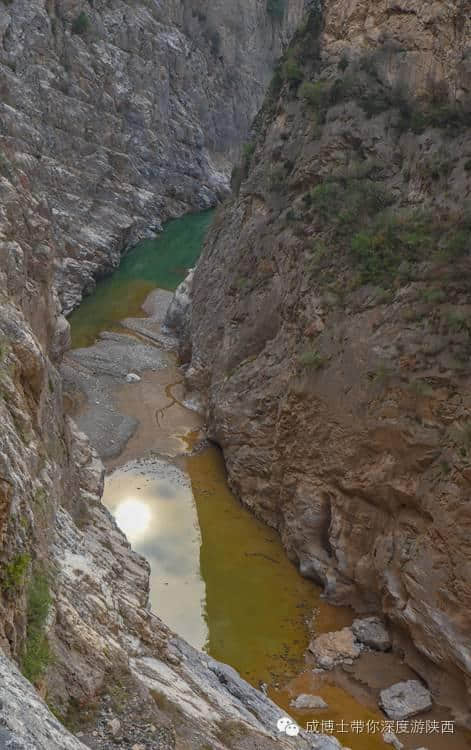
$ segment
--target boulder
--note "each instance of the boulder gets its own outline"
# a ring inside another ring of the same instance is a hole
[[[392,645],[391,639],[387,630],[381,620],[377,617],[366,617],[368,618],[355,619],[352,625],[352,630],[357,640],[370,648],[381,651],[389,651]]]
[[[187,319],[191,313],[191,292],[194,273],[194,269],[190,269],[186,277],[179,285],[175,291],[167,311],[164,322],[165,326],[174,331],[180,331],[184,330],[188,323]]]
[[[314,639],[309,645],[309,649],[313,654],[318,665],[324,669],[330,669],[344,661],[357,658],[361,652],[361,645],[356,641],[351,628],[346,627],[339,631],[322,634]]]
[[[432,706],[432,699],[429,690],[417,680],[409,680],[395,684],[380,692],[380,705],[390,719],[399,720],[403,720],[422,712],[430,710]]]
[[[300,710],[309,709],[323,709],[328,708],[328,704],[324,701],[322,697],[314,695],[308,694],[301,694],[295,698],[297,699],[292,700],[290,704],[293,708]]]

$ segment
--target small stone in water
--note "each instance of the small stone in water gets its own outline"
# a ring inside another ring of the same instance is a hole
[[[323,709],[328,708],[328,704],[319,696],[307,694],[300,694],[295,700],[291,701],[290,705],[297,709]]]
[[[126,381],[129,383],[134,382],[138,382],[141,380],[140,376],[134,373],[128,373],[126,376]]]

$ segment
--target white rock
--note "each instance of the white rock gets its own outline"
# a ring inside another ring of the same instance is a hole
[[[431,710],[432,704],[432,699],[429,690],[416,680],[409,680],[395,684],[380,692],[380,705],[383,709],[389,718],[396,720],[406,719],[423,711]]]
[[[328,704],[324,701],[322,697],[314,695],[308,694],[301,694],[295,698],[297,699],[292,700],[290,704],[293,707],[300,710],[307,709],[323,709],[328,708]]]
[[[351,628],[346,627],[339,631],[322,634],[314,639],[309,646],[315,658],[318,665],[324,669],[330,669],[348,659],[355,659],[361,654],[361,647],[355,639]]]
[[[141,377],[135,373],[128,373],[126,376],[126,380],[128,383],[135,382],[139,382],[141,379]]]

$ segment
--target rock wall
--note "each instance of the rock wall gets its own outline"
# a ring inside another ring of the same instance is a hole
[[[56,278],[64,311],[68,312],[79,302],[83,291],[92,291],[97,276],[117,266],[121,251],[170,217],[212,205],[226,192],[229,167],[246,135],[250,121],[258,108],[275,59],[302,16],[304,0],[288,0],[283,19],[271,18],[264,0],[239,0],[231,3],[188,0],[125,2],[121,0],[96,0],[90,4],[72,0],[13,0],[0,6],[0,145],[3,173],[13,169],[37,197],[45,199],[53,215],[56,244]]]
[[[148,565],[133,552],[100,502],[103,468],[84,437],[64,415],[61,382],[57,368],[69,341],[69,328],[60,310],[69,311],[93,285],[95,277],[117,264],[123,248],[167,217],[212,204],[226,189],[230,157],[239,150],[253,112],[258,107],[271,64],[300,17],[304,3],[290,0],[283,21],[269,18],[263,0],[210,4],[149,0],[130,4],[115,0],[83,4],[66,0],[7,0],[0,6],[0,193],[0,539],[0,745],[43,749],[116,746],[126,749],[143,741],[152,750],[201,748],[209,740],[214,748],[292,747],[339,747],[335,740],[280,737],[275,730],[279,709],[229,669],[198,653],[170,632],[148,609]],[[68,733],[50,711],[81,737],[81,742]]]
[[[181,353],[189,360],[188,382],[206,392],[211,436],[223,447],[232,486],[243,502],[280,532],[287,550],[304,574],[322,583],[333,602],[352,602],[360,611],[383,612],[396,633],[396,645],[428,681],[440,701],[462,703],[459,719],[470,722],[471,655],[470,630],[471,578],[470,515],[471,467],[470,292],[471,210],[471,26],[468,3],[457,0],[435,3],[418,0],[329,0],[315,5],[278,68],[263,107],[254,123],[252,144],[233,179],[234,196],[219,210],[194,276],[191,309]]]

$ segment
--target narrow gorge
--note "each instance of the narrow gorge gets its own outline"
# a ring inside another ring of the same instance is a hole
[[[267,750],[271,748],[465,750],[471,746],[471,515],[470,291],[471,209],[471,6],[469,0],[214,0],[4,0],[0,5],[0,232],[0,538],[0,748],[28,750]]]

